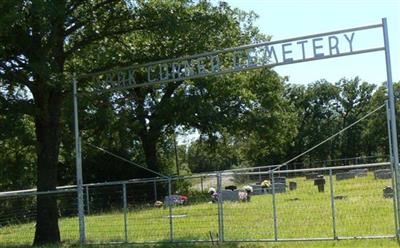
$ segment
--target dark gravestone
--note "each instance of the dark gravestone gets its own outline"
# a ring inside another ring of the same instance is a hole
[[[255,195],[260,195],[264,193],[264,189],[260,186],[262,185],[253,184],[251,185],[249,185],[253,188],[253,192],[250,194]]]
[[[382,169],[380,170],[376,170],[374,171],[374,175],[375,179],[390,179],[392,178],[392,174],[390,169]]]
[[[314,179],[314,186],[315,184],[318,188],[319,193],[320,192],[324,192],[325,179],[324,179],[323,175],[318,175],[317,178]]]
[[[337,181],[342,180],[351,179],[355,178],[355,174],[350,172],[338,172],[340,173],[336,173],[336,179]]]
[[[282,183],[274,183],[274,187],[275,193],[285,193],[286,191],[286,185]],[[267,190],[267,193],[271,194],[273,193],[273,189],[271,184],[271,188],[270,186]]]
[[[293,190],[297,189],[297,183],[295,182],[289,182],[289,190]]]
[[[234,191],[230,190],[222,190],[221,194],[222,196],[222,200],[225,201],[231,201],[235,202],[239,201],[239,191],[235,190]]]
[[[384,198],[393,198],[394,192],[392,187],[388,186],[386,186],[383,190],[383,194]]]

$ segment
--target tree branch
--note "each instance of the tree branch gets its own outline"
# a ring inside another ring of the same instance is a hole
[[[111,31],[98,34],[90,36],[88,36],[74,44],[75,45],[65,52],[65,56],[68,57],[78,50],[90,45],[97,41],[99,41],[107,37],[120,35],[135,31],[140,31],[140,29],[134,28],[130,27],[132,28],[129,28],[118,30]]]

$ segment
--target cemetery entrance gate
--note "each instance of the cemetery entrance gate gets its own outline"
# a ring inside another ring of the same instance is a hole
[[[75,128],[77,193],[79,222],[80,243],[85,243],[85,229],[81,146],[78,121],[78,103],[77,80],[83,78],[91,78],[104,87],[104,91],[115,91],[138,87],[149,86],[161,83],[166,83],[243,71],[266,67],[270,67],[352,55],[382,51],[385,51],[388,97],[388,120],[391,162],[394,172],[395,186],[395,216],[400,216],[399,208],[397,206],[399,201],[400,183],[399,162],[395,110],[395,103],[393,89],[387,23],[385,17],[380,24],[372,25],[316,34],[276,41],[248,45],[210,52],[174,59],[170,59],[106,71],[97,73],[74,76],[73,83],[74,114]],[[363,34],[370,30],[381,30],[383,37],[383,44],[372,47],[363,47],[359,42]],[[144,82],[137,82],[136,77],[139,74],[147,76]],[[399,218],[395,217],[396,229],[400,226]]]

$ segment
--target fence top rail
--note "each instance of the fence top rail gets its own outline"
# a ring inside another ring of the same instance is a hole
[[[0,198],[6,197],[23,196],[45,195],[48,194],[56,194],[70,192],[76,192],[76,186],[72,186],[74,185],[70,186],[67,186],[57,187],[56,190],[44,191],[37,191],[37,189],[31,189],[14,191],[2,192],[0,192]]]
[[[387,156],[358,156],[358,157],[340,158],[337,159],[323,160],[312,161],[311,163],[306,163],[305,161],[305,164],[310,164],[325,163],[336,162],[349,161],[360,160],[373,158],[378,159],[387,159]],[[296,164],[296,162],[292,163],[288,164]],[[304,162],[300,162],[300,164],[302,163]]]
[[[379,163],[375,163],[355,165],[341,166],[312,168],[291,170],[263,171],[257,172],[225,171],[221,171],[221,175],[238,175],[236,174],[245,175],[258,175],[288,173],[321,171],[338,170],[350,169],[365,168],[379,167],[384,166],[389,166],[391,162],[383,162]],[[61,186],[56,188],[56,190],[48,191],[40,191],[38,192],[36,188],[16,191],[0,192],[0,198],[7,197],[36,195],[53,194],[69,192],[75,192],[77,185],[67,185],[65,186]],[[92,187],[109,186],[127,184],[143,183],[158,182],[167,182],[169,179],[157,178],[134,179],[123,181],[118,181],[98,183],[84,184],[83,187]],[[217,176],[220,172],[213,172],[213,173],[190,175],[192,176],[187,176],[171,177],[171,180],[178,180],[198,178],[205,177]],[[254,170],[254,168],[248,168],[248,170]]]
[[[290,173],[309,172],[320,171],[341,170],[351,169],[366,168],[379,167],[384,166],[388,166],[391,164],[388,162],[381,162],[379,163],[363,164],[357,165],[339,166],[329,167],[309,168],[304,169],[286,170],[269,171],[255,172],[232,173],[223,173],[223,175],[232,175],[236,174],[247,175],[260,175],[271,174],[271,173],[275,174]]]

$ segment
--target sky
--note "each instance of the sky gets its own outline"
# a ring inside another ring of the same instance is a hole
[[[393,82],[400,81],[400,0],[223,0],[231,6],[247,11],[254,11],[259,17],[255,23],[262,33],[272,36],[272,41],[332,31],[381,23],[383,17],[387,18]],[[378,52],[348,56],[280,66],[274,68],[280,75],[289,77],[289,83],[302,84],[309,84],[321,79],[325,79],[333,83],[343,78],[351,79],[358,76],[363,80],[378,85],[387,82],[385,56],[383,51]],[[377,29],[355,36],[354,45],[364,48],[383,46],[383,35],[381,29]],[[179,144],[189,143],[198,137],[198,133],[190,135],[180,136]]]
[[[272,36],[272,41],[313,34],[381,23],[383,17],[387,18],[393,81],[400,81],[400,0],[225,0],[229,5],[243,10],[256,12],[259,16],[255,23],[262,33]],[[324,78],[333,83],[344,77],[349,79],[358,76],[365,81],[379,85],[386,81],[386,75],[385,56],[383,51],[315,61],[275,67],[275,69],[280,75],[289,77],[289,83],[308,84]],[[381,29],[376,29],[362,35],[357,35],[354,41],[354,46],[370,47],[383,46],[383,35]]]

